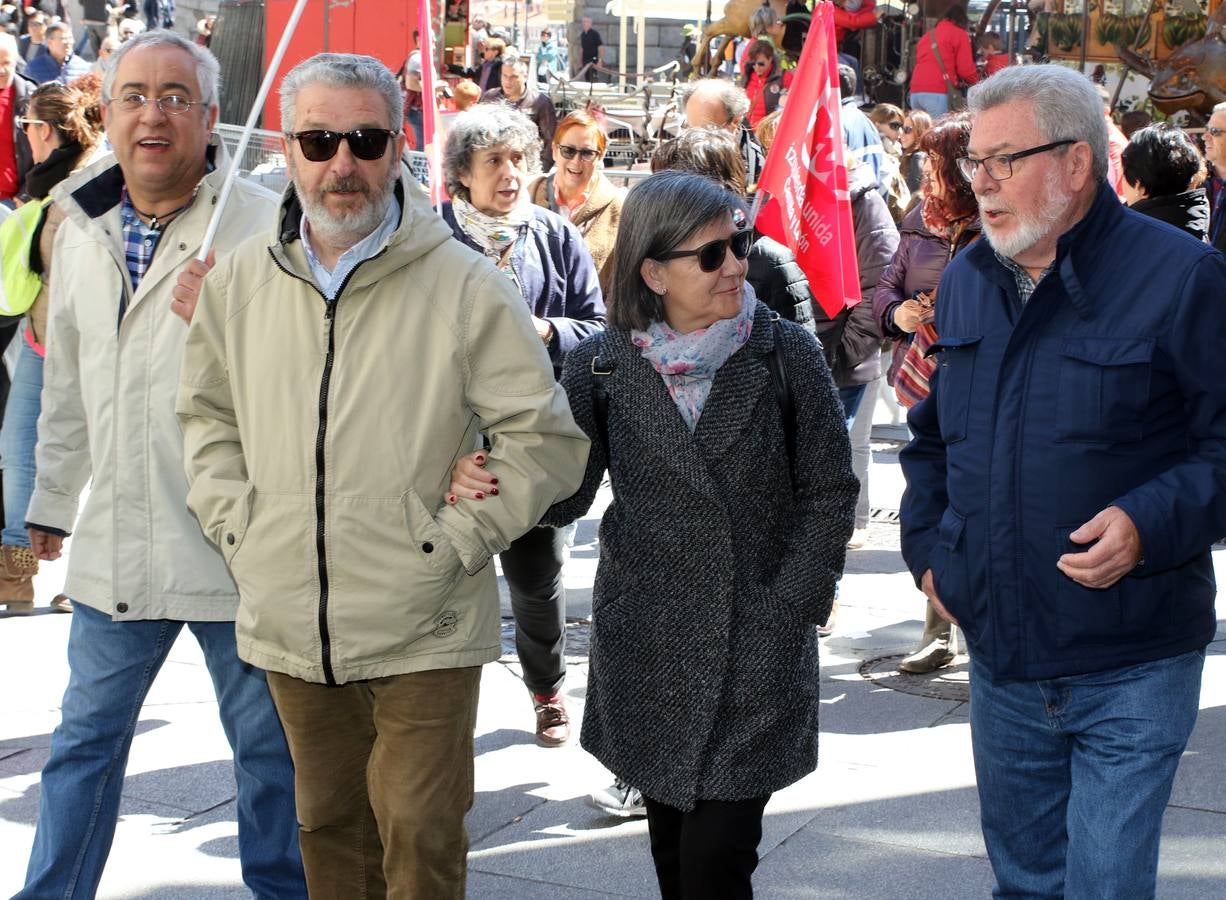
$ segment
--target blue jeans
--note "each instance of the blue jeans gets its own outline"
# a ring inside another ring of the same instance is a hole
[[[1161,825],[1178,763],[1197,718],[1204,651],[1196,651],[1171,658],[1092,674],[1039,681],[993,682],[986,668],[972,657],[970,718],[983,833],[997,883],[994,898],[1150,898],[1154,897]]]
[[[424,115],[422,107],[414,107],[405,110],[405,121],[411,127],[415,142],[414,149],[419,152],[425,151],[424,142]]]
[[[222,724],[234,754],[240,857],[244,881],[257,898],[272,900],[307,897],[299,847],[293,789],[293,770],[282,728],[261,670],[242,663],[237,656],[233,622],[183,622],[164,620],[113,622],[110,616],[82,604],[75,605],[68,644],[70,678],[62,708],[62,721],[52,735],[50,756],[42,772],[38,822],[24,887],[14,898],[93,898],[114,836],[126,764],[140,710],[151,685],[185,624],[200,643],[216,692]]]
[[[3,415],[3,425],[0,429],[0,469],[3,473],[3,495],[5,519],[0,537],[3,545],[29,547],[31,542],[25,525],[26,513],[34,486],[35,472],[35,448],[37,440],[37,423],[40,412],[44,361],[23,338]]]
[[[913,92],[909,94],[910,108],[923,110],[935,118],[949,112],[948,95],[943,92]]]
[[[846,426],[850,431],[861,403],[864,397],[867,385],[859,384],[837,389],[839,397],[844,409]]]

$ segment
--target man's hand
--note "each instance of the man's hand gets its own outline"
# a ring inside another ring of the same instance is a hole
[[[1119,507],[1112,506],[1104,510],[1070,534],[1070,540],[1077,544],[1086,544],[1096,540],[1094,546],[1083,552],[1063,554],[1057,562],[1058,569],[1075,582],[1089,588],[1101,589],[1112,586],[1137,565],[1143,555],[1139,532],[1129,516]]]
[[[28,531],[31,543],[31,548],[37,558],[43,561],[53,561],[60,558],[63,544],[63,537],[36,529],[30,527]]]
[[[533,316],[534,325],[538,335],[544,343],[548,344],[552,338],[555,331],[553,324],[549,320],[539,317]]]
[[[184,266],[172,291],[171,310],[190,325],[197,303],[204,278],[215,264],[215,251],[210,249],[205,262],[193,258]]]
[[[928,569],[924,573],[921,580],[921,589],[931,603],[934,609],[940,617],[954,625],[959,625],[958,621],[948,612],[941,602],[937,593],[935,586],[932,570]]]

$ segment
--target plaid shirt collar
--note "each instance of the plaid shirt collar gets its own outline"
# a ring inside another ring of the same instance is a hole
[[[126,261],[134,293],[147,272],[163,233],[162,227],[155,229],[141,221],[140,217],[131,201],[125,186],[121,193],[120,213]]]
[[[1013,260],[993,250],[998,261],[1013,273],[1020,299],[1023,306],[1027,303],[1040,282],[1055,268],[1055,261],[1043,270],[1037,280],[1032,279],[1028,271]]]

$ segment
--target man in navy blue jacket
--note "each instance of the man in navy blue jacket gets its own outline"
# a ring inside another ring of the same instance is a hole
[[[973,130],[962,168],[978,198],[985,239],[955,258],[943,275],[936,315],[938,364],[930,394],[908,417],[916,439],[904,450],[903,552],[909,568],[938,611],[963,627],[971,654],[971,726],[984,836],[1002,897],[1153,896],[1161,822],[1179,759],[1196,719],[1204,649],[1216,632],[1211,541],[1226,532],[1226,402],[1222,358],[1226,342],[1226,257],[1171,227],[1125,209],[1106,185],[1107,135],[1093,84],[1056,65],[1008,68],[969,91]]]

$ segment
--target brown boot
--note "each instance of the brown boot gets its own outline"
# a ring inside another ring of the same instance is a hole
[[[898,668],[901,672],[913,674],[925,674],[946,666],[954,660],[955,654],[951,641],[952,625],[939,616],[929,601],[926,607],[925,626],[918,649],[900,661]]]
[[[38,559],[30,548],[4,544],[0,549],[0,559],[3,565],[3,571],[0,575],[0,605],[5,605],[11,611],[32,609],[34,604],[34,592],[32,579],[38,570]]]

